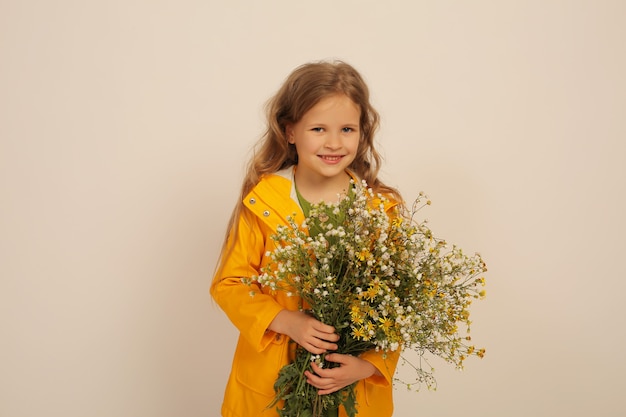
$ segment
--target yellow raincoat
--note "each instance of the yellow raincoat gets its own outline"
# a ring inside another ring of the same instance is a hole
[[[269,237],[274,234],[278,225],[287,224],[287,216],[295,216],[297,223],[304,221],[304,215],[298,203],[293,178],[294,168],[290,167],[277,173],[264,176],[244,200],[245,207],[239,219],[236,234],[228,238],[233,244],[232,250],[225,254],[220,268],[213,279],[210,291],[212,296],[240,332],[222,407],[222,417],[277,417],[276,408],[266,409],[274,397],[273,385],[281,368],[290,362],[292,351],[288,337],[268,330],[268,326],[282,309],[298,310],[299,297],[289,297],[282,291],[271,295],[267,288],[251,287],[241,282],[241,278],[259,275],[261,269],[270,259],[264,255],[275,248]],[[373,376],[359,382],[356,386],[358,417],[391,417],[393,410],[392,383],[399,354],[387,354],[384,359],[381,353],[371,351],[362,354],[361,358],[373,364],[383,376]],[[339,416],[346,416],[341,407]],[[254,288],[256,295],[249,295]],[[387,210],[396,205],[391,203]]]

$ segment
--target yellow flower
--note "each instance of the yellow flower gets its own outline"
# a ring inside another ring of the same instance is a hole
[[[375,298],[380,290],[380,287],[378,282],[374,282],[376,283],[370,285],[369,289],[366,291],[365,296],[367,299],[372,300]]]
[[[351,309],[351,314],[350,312],[351,318],[353,323],[358,324],[362,324],[363,322],[363,316],[364,316],[360,309],[358,305],[353,305]]]
[[[354,338],[358,340],[361,339],[361,340],[365,338],[366,337],[366,333],[364,328],[361,326],[357,327],[359,328],[353,328],[351,333]]]
[[[391,319],[387,317],[382,317],[378,319],[384,329],[387,329],[391,327],[393,323]]]
[[[370,257],[368,256],[370,253],[368,249],[366,248],[364,248],[357,256],[360,261],[364,261]]]

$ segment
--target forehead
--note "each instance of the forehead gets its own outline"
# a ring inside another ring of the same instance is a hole
[[[354,119],[359,120],[361,111],[359,106],[347,96],[342,94],[337,94],[325,97],[320,100],[314,105],[303,115],[303,119],[317,118],[321,117],[337,119]]]

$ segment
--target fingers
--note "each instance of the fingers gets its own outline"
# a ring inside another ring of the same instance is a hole
[[[332,370],[320,368],[317,364],[313,362],[312,365],[313,372],[305,371],[305,375],[308,383],[318,389],[318,395],[324,395],[329,394],[337,391],[343,388],[346,385],[342,385],[340,381],[331,376],[338,371],[338,367]]]
[[[301,311],[290,311],[285,309],[278,313],[268,328],[271,330],[281,334],[285,334],[308,351],[314,354],[319,354],[338,349],[336,343],[339,339],[339,335],[335,333],[335,327],[323,323],[315,318]]]
[[[346,364],[349,359],[352,356],[336,353],[332,353],[325,355],[325,357],[324,357],[326,361],[333,362],[341,364]]]
[[[337,345],[322,340],[317,338],[312,338],[312,339],[301,342],[301,346],[305,349],[311,353],[316,354],[320,354],[328,352],[329,350],[333,350],[337,349]]]
[[[334,327],[329,325],[325,324],[319,320],[313,319],[314,321],[313,328],[324,336],[320,337],[328,341],[335,342],[339,340],[339,336],[336,332]]]
[[[319,336],[314,336],[309,338],[308,338],[302,343],[302,347],[303,347],[310,352],[316,354],[326,353],[326,352],[335,350],[338,348],[337,344],[329,342],[324,340]]]
[[[337,342],[339,339],[339,335],[335,332],[335,328],[333,326],[327,325],[316,319],[311,318],[312,322],[312,327],[311,325],[313,336],[321,340],[328,342]]]
[[[325,375],[327,370],[321,367],[315,362],[314,361],[310,363],[313,370],[312,376],[318,377],[317,376],[321,377],[325,377],[327,375]]]
[[[317,354],[325,353],[329,351],[336,350],[338,347],[336,343],[339,339],[339,335],[335,333],[334,327],[327,325],[312,317],[308,317],[309,329],[304,331],[305,335],[301,343],[300,344],[307,350],[312,353]]]
[[[315,336],[321,343],[317,346],[328,350],[336,350],[339,346],[334,342],[338,340],[338,336],[334,334],[329,335],[327,334],[318,334]]]
[[[313,364],[312,367],[315,372],[305,371],[305,375],[309,384],[320,390],[327,390],[331,389],[336,388],[336,381],[332,378],[321,376],[325,374],[324,370],[315,364]]]
[[[330,368],[323,368],[313,361],[311,364],[311,371],[305,371],[308,383],[318,389],[318,395],[325,395],[339,390],[355,382],[373,375],[377,370],[372,364],[357,357],[344,354],[332,353],[325,355],[325,361],[339,363],[341,366]]]

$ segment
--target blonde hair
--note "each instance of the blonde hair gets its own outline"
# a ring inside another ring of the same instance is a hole
[[[278,91],[266,104],[267,128],[260,140],[254,148],[253,156],[248,163],[238,201],[231,216],[226,232],[225,248],[231,230],[235,226],[243,207],[243,200],[263,176],[297,164],[298,158],[294,145],[288,143],[286,135],[286,126],[297,123],[306,113],[322,99],[332,95],[343,94],[352,100],[360,109],[360,131],[361,135],[357,154],[349,169],[366,182],[375,192],[388,195],[403,206],[403,202],[400,193],[394,188],[384,184],[377,177],[382,159],[374,145],[374,135],[379,126],[379,115],[370,103],[369,90],[364,80],[357,70],[343,61],[320,61],[303,64],[292,71]]]

